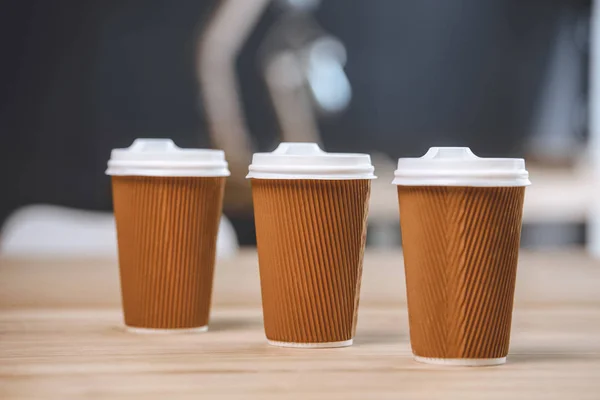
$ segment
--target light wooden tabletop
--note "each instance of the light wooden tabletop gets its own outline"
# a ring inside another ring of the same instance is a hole
[[[218,263],[214,294],[214,308],[208,333],[193,335],[140,336],[123,332],[119,303],[117,266],[115,260],[21,260],[0,258],[0,399],[130,398],[157,399],[194,398],[256,399],[307,398],[345,399],[419,399],[424,398],[465,399],[600,399],[600,263],[592,261],[581,252],[521,253],[511,347],[507,364],[499,367],[476,368],[431,366],[413,362],[410,351],[401,253],[370,251],[366,253],[358,328],[354,346],[341,349],[284,349],[267,346],[262,329],[257,261],[254,251],[245,251],[235,258]]]

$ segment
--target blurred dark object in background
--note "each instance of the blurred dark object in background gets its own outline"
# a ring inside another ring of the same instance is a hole
[[[33,203],[47,203],[85,209],[110,210],[110,180],[103,174],[110,149],[129,145],[137,137],[171,137],[181,146],[210,147],[194,62],[197,38],[219,2],[206,0],[82,1],[11,0],[3,2],[0,23],[3,59],[0,69],[0,130],[3,140],[0,157],[4,188],[0,204],[0,222],[17,207]],[[548,94],[548,79],[567,14],[576,19],[587,14],[590,1],[457,0],[453,1],[327,0],[314,10],[316,21],[345,45],[348,55],[345,70],[352,88],[352,100],[346,112],[318,120],[322,142],[328,150],[378,152],[394,157],[423,154],[429,146],[468,145],[481,156],[523,156],[530,134],[540,130],[541,97]],[[280,138],[279,127],[260,68],[258,52],[269,30],[282,17],[283,7],[271,4],[243,48],[236,64],[247,126],[256,150],[272,150]],[[251,210],[245,215],[231,216],[242,245],[254,242]],[[575,98],[586,82],[570,82]],[[584,134],[585,126],[562,134]],[[573,73],[571,80],[584,80],[585,73]],[[585,66],[582,60],[574,65]]]

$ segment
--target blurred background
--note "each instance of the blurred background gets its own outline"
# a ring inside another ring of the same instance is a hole
[[[115,255],[116,245],[109,178],[103,174],[112,148],[129,146],[136,137],[171,138],[181,147],[211,147],[225,150],[232,172],[227,188],[218,249],[221,257],[233,256],[239,247],[256,245],[249,183],[244,179],[253,151],[272,151],[280,141],[315,141],[328,151],[371,153],[379,177],[373,187],[368,240],[370,248],[397,248],[401,243],[395,187],[390,184],[397,157],[423,155],[430,146],[469,146],[479,156],[525,157],[533,184],[527,191],[522,246],[533,248],[582,247],[600,256],[600,199],[595,195],[600,168],[599,112],[594,66],[595,6],[591,0],[322,0],[4,0],[0,14],[0,113],[2,194],[0,198],[0,253],[12,255]]]

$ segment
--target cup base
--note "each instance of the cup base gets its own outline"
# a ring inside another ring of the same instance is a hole
[[[202,326],[203,327],[185,328],[161,329],[152,328],[132,327],[126,325],[124,329],[128,332],[138,334],[180,334],[197,333],[208,332],[208,325]]]
[[[500,365],[506,363],[506,357],[496,358],[483,358],[479,359],[471,358],[437,358],[423,357],[414,355],[414,359],[419,362],[429,364],[437,365],[458,366],[489,366]]]
[[[285,342],[278,341],[268,340],[268,343],[273,346],[281,347],[296,348],[335,348],[351,346],[353,343],[353,339],[335,342],[325,342],[307,343]]]

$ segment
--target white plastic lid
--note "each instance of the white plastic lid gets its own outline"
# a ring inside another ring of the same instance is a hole
[[[366,154],[334,153],[326,153],[315,143],[299,143],[283,142],[272,153],[254,153],[247,178],[264,179],[309,179],[332,180],[375,179],[374,168],[371,163],[370,156]]]
[[[171,139],[136,139],[130,147],[112,150],[106,175],[133,176],[159,176],[182,177],[210,177],[229,176],[228,164],[225,160],[224,152],[220,150],[200,149],[184,149],[177,147]]]
[[[526,186],[531,184],[528,172],[525,168],[525,163],[524,159],[498,158],[481,158],[477,156],[467,147],[432,147],[425,155],[419,158],[399,158],[398,165],[392,184],[407,186],[466,186],[487,187]]]

